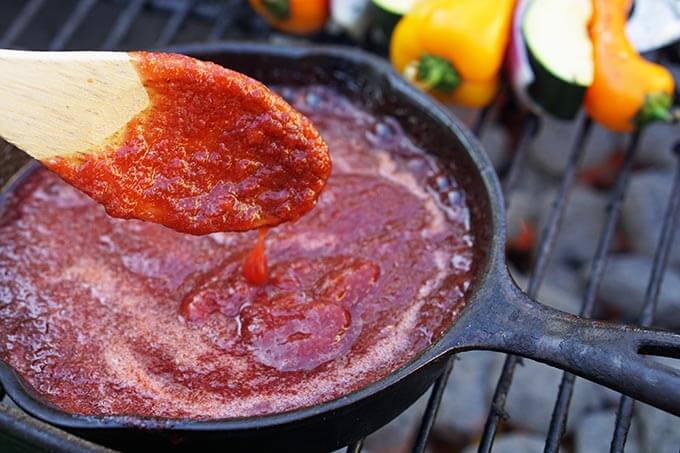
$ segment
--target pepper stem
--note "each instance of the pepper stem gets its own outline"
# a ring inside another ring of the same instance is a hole
[[[661,93],[652,93],[647,95],[643,103],[634,120],[636,125],[640,127],[656,121],[666,122],[670,122],[674,120],[674,116],[671,112],[672,98],[668,93],[659,92]]]
[[[441,57],[428,54],[423,54],[420,58],[407,67],[405,73],[406,77],[410,79],[425,89],[438,91],[444,94],[449,94],[460,84],[461,80],[458,73],[449,61]]]
[[[290,16],[290,9],[288,0],[262,0],[262,4],[273,17],[279,20],[287,20]]]

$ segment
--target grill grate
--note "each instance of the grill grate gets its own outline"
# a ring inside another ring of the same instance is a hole
[[[605,227],[600,237],[593,262],[589,279],[581,308],[580,315],[586,317],[591,317],[593,313],[597,291],[604,275],[608,251],[614,237],[614,233],[620,214],[624,193],[628,183],[633,164],[633,160],[638,149],[638,145],[641,132],[637,131],[632,136],[625,155],[624,165],[617,177],[614,187],[611,191],[607,206],[608,213]],[[566,427],[566,420],[574,384],[576,377],[569,373],[564,373],[560,386],[554,410],[546,443],[546,452],[556,452]]]
[[[548,221],[543,231],[538,247],[537,255],[530,276],[527,293],[530,297],[535,298],[543,281],[550,258],[551,253],[556,243],[564,212],[571,192],[576,182],[577,171],[585,150],[585,145],[592,130],[592,122],[588,119],[584,119],[579,127],[576,139],[563,176],[559,190],[549,215]],[[499,423],[505,416],[504,410],[506,397],[511,385],[515,368],[521,361],[520,357],[509,355],[506,360],[494,394],[489,415],[485,425],[479,452],[490,452]],[[508,199],[510,194],[506,192],[505,194]]]
[[[633,166],[633,160],[637,151],[641,132],[637,131],[632,136],[629,143],[623,167],[619,173],[607,203],[607,220],[603,231],[598,242],[585,294],[583,298],[580,315],[590,318],[595,307],[595,298],[607,264],[607,255],[614,236],[614,230],[619,219],[624,192],[627,188]],[[576,377],[570,373],[564,373],[557,396],[557,400],[551,421],[545,448],[545,452],[557,452],[567,424],[567,415]]]
[[[680,209],[680,160],[678,160],[667,210],[665,215],[662,229],[655,255],[654,261],[646,294],[642,313],[639,320],[639,324],[644,327],[648,327],[653,324],[664,273],[669,260],[670,251],[674,238],[674,233],[677,227]],[[632,398],[623,395],[620,399],[617,415],[614,434],[612,441],[612,451],[623,451],[627,435],[630,428],[634,402]],[[676,145],[673,151],[676,155],[680,154],[680,146]]]
[[[52,0],[17,0],[12,6],[21,5],[11,19],[0,38],[0,48],[22,48],[21,39],[36,20],[63,10],[66,3],[70,11],[53,36],[30,48],[57,50],[76,48],[97,48],[105,50],[134,47],[164,47],[181,40],[186,25],[191,20],[201,36],[192,40],[212,41],[224,38],[276,38],[276,34],[250,12],[247,2],[240,0],[82,0],[67,2]],[[561,228],[562,222],[592,128],[591,120],[581,119],[561,182],[539,239],[529,278],[527,292],[534,299],[542,283]],[[606,223],[599,240],[589,279],[582,302],[581,315],[590,317],[593,312],[598,287],[604,275],[606,263],[641,134],[635,132],[630,138],[623,165],[609,194]],[[0,404],[0,429],[36,447],[57,451],[106,451],[101,447],[39,421],[12,407]],[[669,259],[670,250],[680,214],[680,159],[678,159],[673,185],[667,208],[639,323],[649,327],[653,322],[661,285]],[[506,417],[505,404],[516,366],[522,362],[519,357],[508,355],[497,383],[480,443],[479,452],[490,452],[499,427]],[[512,150],[512,158],[502,178],[506,200],[510,200],[532,139],[540,126],[540,119],[532,114],[526,114],[518,129],[518,137]],[[451,357],[443,374],[434,384],[413,446],[413,452],[424,452],[437,415],[449,376],[454,370],[455,357]],[[564,434],[575,377],[564,372],[545,445],[545,452],[556,452]],[[97,6],[107,4],[118,11],[103,42],[72,41]],[[611,452],[623,452],[635,401],[622,395],[619,404]],[[492,107],[481,111],[471,128],[480,137],[494,112]],[[154,15],[155,29],[145,22],[145,35],[132,34],[140,28],[134,26]],[[27,438],[26,433],[39,431],[20,429],[28,425],[40,426],[41,435]],[[318,37],[320,41],[342,42],[345,38],[325,34]],[[347,447],[347,453],[357,453],[362,450],[363,440]],[[675,155],[680,157],[680,144],[675,148]],[[6,154],[11,145],[5,145],[2,154]],[[5,396],[0,388],[0,398]]]

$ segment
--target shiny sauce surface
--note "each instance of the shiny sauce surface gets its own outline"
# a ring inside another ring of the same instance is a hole
[[[465,194],[437,161],[415,146],[392,118],[373,116],[327,88],[314,86],[305,88],[281,88],[280,92],[298,109],[308,115],[329,145],[334,168],[316,207],[299,220],[270,230],[265,239],[270,277],[264,285],[250,285],[242,274],[243,261],[257,239],[258,233],[216,233],[201,237],[182,234],[155,224],[109,217],[102,207],[43,168],[30,174],[0,208],[0,355],[46,400],[66,412],[93,415],[134,415],[176,418],[230,418],[287,411],[337,398],[384,377],[438,339],[463,305],[472,276],[474,238]]]

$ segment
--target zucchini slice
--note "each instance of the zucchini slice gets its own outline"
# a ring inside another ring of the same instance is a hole
[[[577,114],[582,104],[586,89],[592,84],[594,67],[592,45],[588,31],[588,26],[592,13],[592,5],[590,0],[533,0],[528,6],[522,22],[522,32],[527,50],[528,58],[534,77],[527,89],[532,100],[548,112],[560,118],[571,119]]]
[[[370,26],[369,39],[372,44],[382,51],[388,48],[392,33],[402,16],[408,13],[417,0],[371,0],[369,7]]]

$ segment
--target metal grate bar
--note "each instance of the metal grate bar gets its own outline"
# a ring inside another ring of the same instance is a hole
[[[479,138],[481,135],[490,115],[491,107],[495,102],[488,106],[484,107],[480,112],[474,123],[471,128],[474,135]]]
[[[675,176],[669,200],[669,204],[663,224],[658,246],[656,252],[649,284],[646,291],[644,303],[639,322],[642,327],[649,327],[653,324],[662,282],[669,259],[670,251],[675,235],[675,226],[678,220],[677,210],[680,203],[680,167],[677,167]],[[674,145],[673,151],[677,159],[680,156],[680,141]]]
[[[514,371],[517,365],[522,363],[522,359],[514,355],[507,355],[493,396],[489,414],[485,423],[484,429],[478,450],[479,453],[487,453],[491,451],[499,423],[508,417],[504,410],[507,397],[512,381],[514,375]]]
[[[59,31],[50,44],[49,49],[55,51],[64,49],[69,40],[76,31],[79,26],[97,2],[97,0],[80,0],[73,12],[64,23]]]
[[[227,5],[223,5],[217,17],[217,20],[208,37],[208,41],[215,41],[220,39],[223,35],[229,26],[233,23],[234,18],[232,14],[228,14],[228,10]]]
[[[453,368],[456,359],[453,355],[447,362],[444,372],[437,380],[433,386],[431,394],[424,414],[421,423],[412,451],[415,453],[421,453],[425,451],[426,445],[436,418],[446,387],[448,380]]]
[[[19,14],[14,20],[3,36],[0,40],[0,47],[5,48],[9,48],[12,44],[21,34],[41,8],[45,2],[45,0],[30,0],[24,7]]]
[[[608,201],[605,227],[600,237],[593,260],[588,283],[586,289],[580,313],[584,317],[591,317],[595,304],[595,299],[606,268],[608,253],[620,215],[623,199],[628,183],[642,130],[638,130],[632,135],[625,154],[624,164],[618,175]],[[557,452],[565,430],[575,379],[573,374],[565,372],[562,379],[551,419],[550,428],[546,439],[545,452]]]
[[[634,404],[634,400],[631,398],[626,396],[622,396],[618,406],[614,431],[610,449],[610,452],[615,453],[623,452],[626,442],[631,423]]]
[[[109,449],[98,445],[56,428],[49,424],[38,420],[17,409],[0,404],[0,429],[12,437],[17,439],[43,451],[62,452],[85,453],[93,452],[99,453],[114,452]]]
[[[519,174],[520,166],[524,161],[531,142],[538,130],[540,122],[538,116],[532,113],[528,113],[522,122],[519,138],[515,148],[513,157],[502,182],[502,186],[503,192],[506,196],[505,202],[507,207],[509,198],[508,196],[515,188]]]
[[[348,446],[346,450],[346,453],[360,453],[363,445],[363,439],[360,440]]]
[[[196,2],[196,0],[188,0],[181,3],[177,10],[173,13],[158,39],[156,42],[156,47],[164,47],[169,45],[179,31],[181,27],[190,13]]]
[[[109,50],[118,48],[122,40],[129,30],[143,8],[145,6],[146,0],[132,0],[118,18],[112,30],[100,48],[103,50]]]
[[[541,234],[536,256],[529,278],[527,294],[534,299],[544,278],[548,263],[557,239],[563,216],[570,194],[576,181],[577,171],[584,152],[586,142],[590,135],[593,122],[589,119],[583,119],[580,124],[558,193],[554,201],[546,224]],[[496,387],[478,451],[482,453],[487,453],[491,451],[499,423],[505,418],[505,403],[512,381],[516,365],[522,360],[516,356],[508,355],[506,359]]]
[[[645,299],[639,322],[639,326],[648,327],[653,324],[660,291],[668,262],[680,215],[680,159],[678,159],[673,183],[658,245],[656,249],[649,282],[645,295]],[[622,394],[619,404],[611,447],[611,452],[623,452],[631,422],[632,414],[635,400]],[[680,158],[680,141],[674,145],[674,151],[676,158]]]

